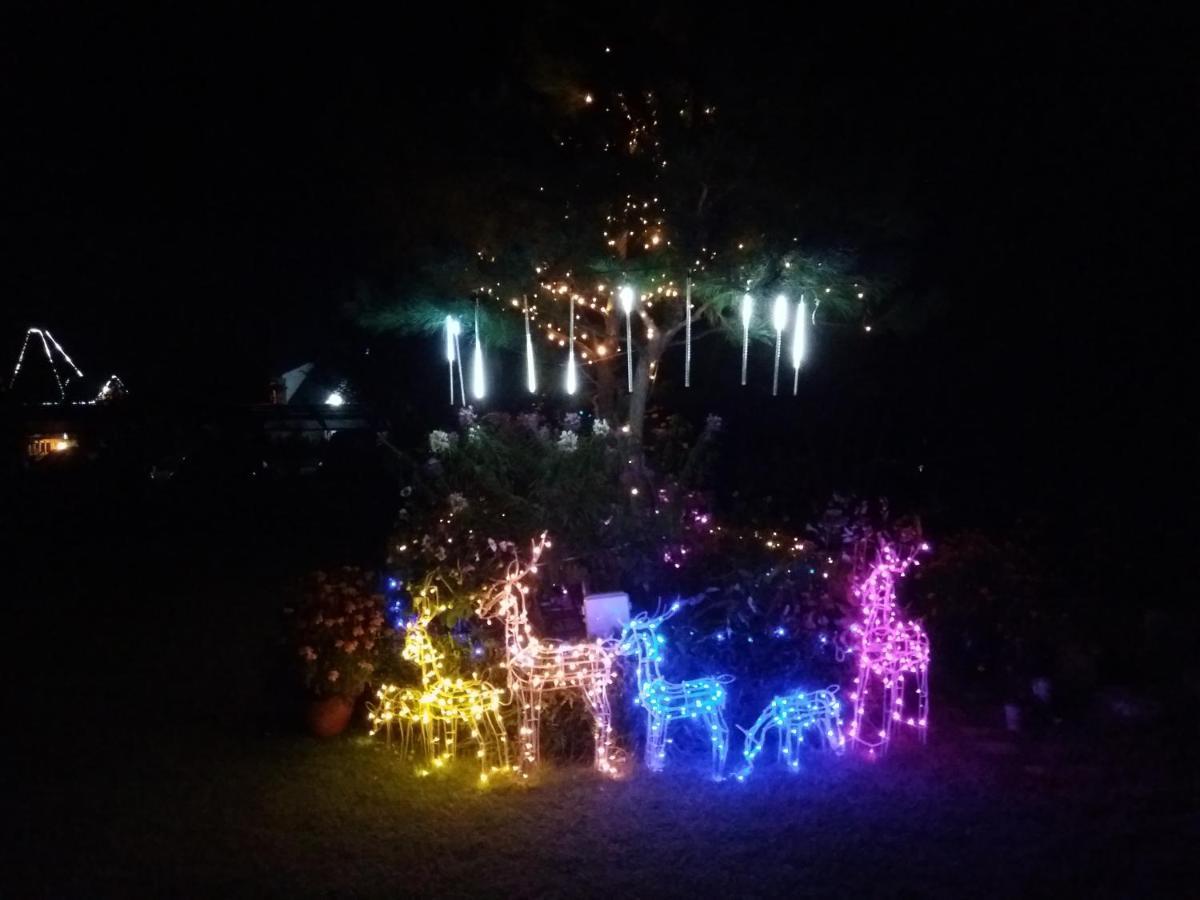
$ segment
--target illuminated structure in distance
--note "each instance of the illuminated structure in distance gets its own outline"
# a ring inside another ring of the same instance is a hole
[[[521,769],[524,775],[539,761],[540,714],[543,694],[551,692],[573,692],[580,695],[592,713],[595,748],[594,767],[599,773],[616,774],[611,760],[612,730],[608,689],[614,677],[615,642],[598,639],[590,642],[572,642],[539,638],[530,629],[526,600],[531,587],[525,581],[537,572],[541,553],[552,545],[544,533],[533,545],[531,560],[525,564],[517,557],[509,564],[504,576],[481,598],[477,611],[484,620],[502,619],[504,626],[509,690],[517,700],[520,711],[519,737]]]
[[[636,617],[625,627],[621,645],[622,652],[637,655],[637,701],[647,712],[646,765],[652,771],[661,771],[664,765],[669,724],[674,721],[687,720],[699,722],[706,727],[712,750],[712,775],[715,780],[722,779],[728,748],[728,728],[724,716],[726,697],[725,685],[734,679],[727,675],[676,682],[667,681],[660,672],[665,638],[659,631],[661,624],[677,612],[680,606],[677,601],[664,613],[651,617],[643,613]]]
[[[742,729],[745,735],[743,754],[746,765],[735,775],[740,782],[752,772],[755,760],[761,753],[766,740],[772,730],[777,732],[778,758],[787,764],[789,771],[799,771],[799,748],[805,741],[805,734],[811,732],[817,739],[808,743],[820,749],[832,749],[839,755],[844,751],[845,741],[842,731],[841,705],[835,696],[839,687],[835,685],[823,690],[799,691],[775,697],[749,729]]]
[[[417,618],[407,625],[402,657],[418,666],[421,672],[420,690],[384,686],[377,695],[382,704],[371,712],[372,734],[382,727],[390,728],[394,722],[405,729],[415,726],[422,738],[427,762],[439,768],[458,755],[460,726],[468,730],[469,738],[474,741],[481,768],[480,780],[486,782],[490,772],[509,769],[508,739],[501,713],[501,690],[477,678],[448,677],[442,671],[444,656],[429,637],[429,624],[446,608],[436,606],[436,589],[427,583],[419,597]],[[402,730],[402,750],[411,742],[412,730]]]
[[[930,648],[927,634],[917,622],[899,619],[896,600],[896,583],[912,565],[919,565],[915,554],[929,548],[924,543],[903,557],[894,545],[881,539],[875,560],[865,577],[854,586],[853,591],[861,606],[863,619],[851,627],[853,642],[852,653],[857,656],[857,672],[850,698],[855,706],[848,734],[852,740],[873,752],[886,753],[895,725],[905,725],[916,730],[922,743],[926,741],[929,707],[928,678]],[[914,712],[907,707],[910,687],[913,694]]]

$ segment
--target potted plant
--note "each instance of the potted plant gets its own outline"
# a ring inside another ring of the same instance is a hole
[[[392,648],[392,631],[386,623],[384,597],[376,588],[376,578],[373,574],[357,567],[346,566],[335,570],[314,572],[305,579],[296,606],[286,610],[291,619],[291,640],[303,682],[309,694],[306,719],[311,732],[317,737],[329,737],[342,733],[349,723],[356,701]]]

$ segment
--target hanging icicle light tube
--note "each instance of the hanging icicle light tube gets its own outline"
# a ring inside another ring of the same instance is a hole
[[[461,329],[457,320],[452,316],[447,316],[445,321],[446,343],[446,356],[449,368],[450,404],[454,405],[454,384],[457,338]]]
[[[788,315],[788,303],[786,295],[780,293],[776,298],[773,309],[772,318],[772,323],[777,335],[775,351],[772,395],[777,395],[778,389],[778,379],[780,363],[782,334],[787,325]]]
[[[575,395],[577,387],[574,338],[574,323],[575,319],[574,306],[575,302],[573,294],[569,303],[568,348],[568,353],[565,388],[568,395]]]
[[[527,386],[530,393],[536,393],[537,388],[536,371],[533,349],[528,302],[526,298],[524,306],[527,381]]]
[[[747,385],[749,328],[753,315],[753,298],[751,294],[745,293],[742,300],[741,317],[743,328],[741,386]]]
[[[686,281],[685,304],[685,352],[684,387],[690,387],[692,327],[692,303],[691,296],[692,286],[690,274]]]
[[[619,296],[621,306],[626,316],[627,348],[627,386],[628,392],[632,393],[633,381],[633,358],[631,316],[635,300],[635,293],[632,287],[626,285],[620,289]]]
[[[798,389],[799,370],[805,356],[807,335],[806,307],[805,298],[802,294],[797,306],[796,318],[793,332],[791,352],[794,375],[793,396],[797,395]]]
[[[472,366],[472,394],[476,400],[482,400],[486,395],[486,384],[484,370],[483,354],[479,326],[478,301],[476,305],[474,328],[474,342]]]

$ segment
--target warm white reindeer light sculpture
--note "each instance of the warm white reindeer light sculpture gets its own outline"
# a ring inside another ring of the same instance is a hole
[[[543,693],[574,691],[580,694],[592,713],[595,748],[595,770],[607,774],[616,774],[611,760],[612,730],[608,690],[614,676],[615,641],[572,642],[540,638],[533,634],[528,620],[527,599],[530,589],[525,580],[537,573],[541,553],[552,546],[544,532],[533,544],[531,560],[525,564],[517,557],[509,564],[504,576],[481,599],[477,612],[485,620],[500,619],[504,622],[509,691],[517,700],[520,711],[519,737],[521,770],[525,775],[539,760],[540,715]]]
[[[916,621],[898,619],[896,599],[896,581],[905,574],[911,565],[918,564],[916,553],[929,548],[924,542],[903,557],[895,546],[881,539],[875,561],[864,578],[855,585],[854,592],[862,607],[862,620],[851,628],[854,652],[857,656],[857,672],[850,698],[855,707],[848,731],[852,740],[874,752],[886,753],[895,724],[904,724],[916,729],[923,744],[926,739],[929,708],[928,676],[930,649],[927,634]],[[910,685],[915,691],[915,713],[906,710],[906,692]]]
[[[666,681],[660,669],[665,639],[659,629],[664,622],[678,611],[680,605],[677,601],[664,613],[651,617],[644,613],[633,619],[625,628],[621,646],[622,652],[637,655],[638,702],[647,712],[646,766],[652,771],[661,771],[665,762],[665,750],[669,723],[678,720],[695,720],[706,726],[712,749],[712,772],[714,779],[720,780],[723,776],[728,747],[728,728],[724,716],[726,697],[725,685],[734,679],[728,675],[674,682]]]

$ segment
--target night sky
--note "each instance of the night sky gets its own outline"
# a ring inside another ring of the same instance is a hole
[[[1011,451],[1062,462],[1042,467],[1041,478],[1082,466],[1090,486],[1120,481],[1120,491],[1140,495],[1196,437],[1189,410],[1172,396],[1184,368],[1183,270],[1194,251],[1196,73],[1185,24],[1102,8],[1071,15],[996,9],[989,18],[954,7],[917,15],[749,10],[741,5],[707,17],[689,5],[612,5],[578,14],[570,3],[453,11],[434,21],[393,9],[384,19],[312,3],[223,12],[166,10],[142,15],[41,4],[5,13],[1,349],[14,357],[25,325],[47,324],[85,368],[118,371],[136,391],[182,399],[258,400],[269,375],[308,359],[397,347],[360,332],[345,311],[357,285],[402,277],[414,248],[447,227],[441,193],[536,164],[547,143],[526,114],[529,76],[547,58],[596,78],[615,65],[626,79],[686,78],[743,112],[745,136],[780,189],[796,195],[806,236],[823,244],[856,246],[864,267],[892,273],[896,293],[937,310],[932,320],[887,346],[904,385],[920,384],[934,428],[990,456],[993,471]],[[400,382],[415,371],[397,361]]]

